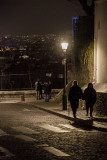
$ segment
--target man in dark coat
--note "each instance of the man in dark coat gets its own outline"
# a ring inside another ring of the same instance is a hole
[[[45,100],[45,102],[49,102],[49,95],[50,91],[49,84],[48,82],[45,82],[44,87]]]
[[[76,118],[76,112],[79,104],[79,100],[82,96],[82,91],[80,87],[78,86],[78,82],[75,80],[73,83],[73,85],[70,89],[68,97],[68,99],[70,102],[73,113],[74,118]]]
[[[96,99],[96,91],[93,87],[93,84],[91,83],[89,83],[87,88],[84,90],[83,99],[85,100],[86,106],[86,113],[87,111],[86,115],[88,116],[88,113],[90,107],[90,117],[92,117],[93,107],[94,103],[95,105]]]

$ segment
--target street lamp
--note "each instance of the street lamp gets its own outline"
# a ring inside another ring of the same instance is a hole
[[[62,100],[63,110],[67,110],[67,98],[66,91],[67,77],[67,72],[66,68],[67,70],[66,57],[66,52],[68,45],[68,43],[61,43],[62,49],[64,53],[64,84],[63,95]]]

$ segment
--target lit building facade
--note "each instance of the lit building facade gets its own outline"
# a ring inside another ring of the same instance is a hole
[[[95,25],[94,36],[94,74],[96,83],[107,83],[107,23],[106,19],[107,11],[107,0],[95,0],[95,22],[94,27]]]

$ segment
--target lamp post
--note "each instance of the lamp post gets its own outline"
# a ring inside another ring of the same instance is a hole
[[[67,110],[67,98],[66,91],[67,77],[67,72],[66,68],[67,70],[66,57],[66,52],[68,45],[68,43],[61,43],[62,49],[64,53],[64,86],[62,100],[63,110]]]

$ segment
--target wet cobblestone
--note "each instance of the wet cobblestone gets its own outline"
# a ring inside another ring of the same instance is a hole
[[[6,148],[12,153],[15,155],[15,160],[43,160],[41,159],[48,160],[69,160],[73,159],[74,160],[91,160],[95,159],[100,160],[106,160],[107,154],[107,133],[105,132],[101,132],[96,130],[92,130],[84,128],[79,128],[79,130],[77,125],[75,129],[70,129],[59,126],[59,124],[69,124],[69,121],[65,119],[59,117],[48,113],[29,106],[29,107],[24,104],[4,104],[0,106],[0,128],[8,134],[8,136],[0,136],[0,146],[2,146]],[[36,141],[31,143],[26,142],[20,139],[15,138],[14,135],[21,134],[23,133],[21,133],[12,129],[12,127],[16,127],[17,126],[24,126],[32,129],[40,133],[38,134],[33,134],[29,136],[37,140]],[[69,157],[58,157],[46,151],[42,147],[38,146],[41,144],[47,144],[60,150],[72,156]],[[48,124],[65,129],[70,131],[71,132],[63,133],[58,133],[47,130],[40,127],[40,124]],[[25,107],[31,110],[27,112],[23,111]]]

